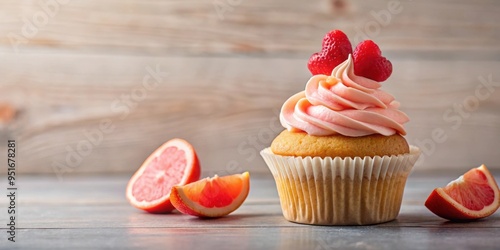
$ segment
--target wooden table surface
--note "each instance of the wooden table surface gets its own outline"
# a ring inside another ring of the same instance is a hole
[[[251,175],[251,191],[245,203],[231,215],[217,219],[201,219],[177,213],[161,215],[145,213],[130,206],[123,195],[129,176],[68,176],[60,183],[54,176],[21,176],[18,181],[18,214],[16,243],[7,242],[6,238],[4,218],[2,218],[2,235],[0,249],[496,249],[500,246],[500,213],[496,213],[489,218],[470,223],[451,223],[437,217],[427,210],[423,204],[427,196],[434,187],[446,185],[451,179],[449,174],[444,175],[413,173],[408,180],[399,217],[393,222],[369,226],[313,226],[297,224],[286,221],[282,215],[275,185],[271,175]],[[1,207],[7,207],[6,199],[2,198],[0,203]]]

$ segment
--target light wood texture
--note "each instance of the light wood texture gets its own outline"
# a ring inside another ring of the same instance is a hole
[[[128,176],[119,176],[69,177],[59,184],[53,176],[26,176],[19,182],[18,207],[19,211],[17,235],[18,242],[11,244],[2,238],[0,248],[10,250],[14,246],[24,249],[106,248],[113,249],[165,249],[165,247],[176,249],[347,249],[361,248],[366,249],[495,249],[500,243],[500,214],[497,213],[485,219],[469,223],[452,223],[435,216],[424,207],[423,203],[434,187],[446,185],[450,180],[450,176],[460,173],[452,170],[446,175],[434,174],[412,174],[408,180],[400,214],[396,220],[391,222],[372,226],[344,227],[311,226],[292,223],[285,220],[282,214],[274,182],[270,175],[251,175],[251,191],[245,203],[231,215],[217,219],[205,220],[177,213],[161,215],[148,214],[131,207],[123,196]],[[5,199],[0,199],[0,206],[6,207]],[[4,224],[0,228],[5,229]]]
[[[16,55],[17,60],[7,60],[0,67],[0,72],[6,82],[13,82],[25,72],[37,75],[37,79],[18,79],[31,84],[12,84],[2,87],[1,95],[19,109],[19,114],[11,124],[5,138],[17,138],[19,142],[20,172],[53,172],[52,165],[56,162],[65,163],[69,153],[68,147],[76,151],[80,142],[87,141],[86,132],[99,130],[101,120],[111,119],[115,128],[111,133],[104,133],[101,142],[93,146],[90,155],[82,154],[82,162],[74,167],[72,173],[130,171],[136,169],[149,154],[164,141],[174,137],[184,138],[193,143],[200,156],[204,170],[234,172],[238,170],[267,171],[258,153],[260,149],[269,146],[272,139],[281,129],[277,121],[278,111],[283,101],[289,96],[302,88],[308,77],[301,59],[223,58],[161,58],[113,56],[72,56],[52,54],[52,61],[42,63],[43,56],[29,55]],[[500,116],[496,115],[496,107],[500,107],[500,91],[495,91],[468,117],[460,118],[462,122],[455,130],[456,122],[442,119],[445,112],[472,95],[480,83],[477,77],[495,72],[500,63],[491,61],[455,62],[421,60],[418,65],[412,61],[394,58],[393,62],[401,68],[383,88],[392,93],[403,102],[403,109],[411,118],[411,122],[407,125],[408,133],[407,139],[413,144],[431,140],[433,129],[442,128],[447,135],[446,142],[419,145],[436,149],[417,165],[416,171],[434,166],[465,169],[483,163],[492,168],[498,167],[497,151],[489,149],[499,143],[500,128]],[[132,101],[136,107],[130,106],[130,114],[115,110],[113,104],[124,95],[131,95],[133,90],[141,87],[141,79],[147,72],[145,67],[158,65],[169,74],[155,90],[147,92],[147,98],[142,101]],[[69,64],[76,58],[86,69],[86,80],[81,79],[80,69],[71,67],[59,73],[49,71]],[[475,64],[475,75],[470,75],[468,68]],[[454,80],[447,80],[449,72],[455,72]],[[237,168],[230,167],[233,161],[237,162]],[[194,65],[187,69],[184,65]]]
[[[235,53],[256,54],[309,55],[318,49],[318,42],[328,30],[335,28],[343,30],[358,43],[361,39],[358,34],[372,34],[380,44],[384,44],[384,51],[400,50],[429,53],[445,51],[465,51],[499,56],[500,46],[497,41],[500,35],[500,27],[497,14],[500,10],[500,5],[494,0],[469,1],[465,0],[419,1],[402,0],[389,19],[379,13],[389,10],[389,1],[343,0],[349,11],[343,11],[333,7],[330,0],[298,1],[277,0],[272,2],[261,0],[254,1],[234,0],[207,1],[203,0],[175,1],[141,1],[137,0],[123,1],[66,1],[59,3],[59,9],[45,26],[42,17],[38,22],[42,28],[25,46],[20,46],[19,51],[40,47],[71,50],[77,53],[129,53],[157,55],[188,54],[220,54],[231,55]],[[27,23],[38,24],[32,20],[42,8],[43,4],[36,1],[20,1],[10,0],[3,3],[0,12],[2,19],[1,34],[22,33],[22,27]],[[6,36],[1,36],[0,42],[9,48],[10,42]],[[377,21],[372,11],[382,20]],[[218,12],[216,6],[225,9]],[[378,26],[369,21],[379,22]]]
[[[205,175],[248,171],[269,172],[257,152],[268,145],[280,129],[276,119],[280,106],[286,98],[302,89],[309,76],[306,66],[308,56],[317,50],[324,33],[333,28],[343,29],[355,41],[360,29],[376,19],[370,12],[386,11],[388,1],[347,1],[348,10],[331,9],[330,1],[309,1],[242,1],[220,19],[212,1],[73,1],[59,6],[59,12],[25,44],[20,44],[16,53],[7,37],[12,32],[20,35],[24,24],[23,17],[30,19],[42,10],[41,3],[34,1],[4,1],[0,6],[0,74],[0,104],[14,110],[15,117],[0,121],[0,139],[18,139],[18,173],[56,173],[64,164],[65,174],[133,172],[159,144],[173,137],[185,138],[197,148]],[[500,142],[500,90],[500,68],[499,19],[500,3],[496,1],[401,1],[402,12],[392,15],[388,25],[380,25],[380,33],[372,37],[394,65],[394,72],[383,88],[396,96],[412,120],[407,126],[409,143],[428,148],[414,171],[436,168],[464,170],[483,163],[492,168],[500,168],[496,149]],[[453,107],[472,99],[481,83],[478,78],[491,76],[493,86],[481,90],[489,95],[472,111],[460,116]],[[143,78],[149,75],[148,69],[158,67],[167,74],[159,85],[143,92]],[[66,159],[79,146],[89,145],[88,133],[99,139],[75,164],[67,164]],[[102,121],[110,121],[114,131],[103,134],[102,139],[94,133]],[[446,135],[444,142],[429,142],[436,128]],[[139,95],[143,93],[147,96],[129,101],[122,99],[124,95]],[[5,151],[5,146],[0,140],[0,153]]]

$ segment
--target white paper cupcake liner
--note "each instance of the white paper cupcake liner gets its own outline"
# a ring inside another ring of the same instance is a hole
[[[363,225],[380,223],[390,221],[396,218],[399,213],[406,180],[420,154],[420,150],[414,146],[410,146],[410,153],[396,156],[385,156],[344,158],[336,157],[302,157],[282,156],[273,154],[270,148],[262,149],[261,154],[273,175],[277,186],[284,217],[290,221],[300,223],[322,225]]]

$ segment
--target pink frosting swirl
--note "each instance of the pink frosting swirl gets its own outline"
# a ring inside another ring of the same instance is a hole
[[[403,124],[409,121],[408,116],[398,109],[400,104],[394,100],[393,96],[379,89],[381,85],[377,82],[354,74],[354,69],[351,54],[348,59],[334,69],[331,76],[323,75],[316,75],[310,78],[304,91],[298,93],[289,98],[284,104],[281,110],[280,117],[281,124],[290,131],[303,131],[311,135],[322,136],[341,134],[347,136],[356,137],[374,134],[381,134],[387,136],[398,133],[402,135],[406,134]]]

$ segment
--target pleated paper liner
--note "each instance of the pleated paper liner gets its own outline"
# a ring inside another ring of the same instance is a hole
[[[261,154],[272,173],[277,186],[284,217],[290,221],[299,223],[321,225],[364,225],[381,223],[393,220],[399,215],[406,180],[420,154],[420,150],[414,146],[410,146],[410,153],[396,156],[385,156],[345,158],[317,157],[302,157],[282,156],[273,154],[270,148],[262,149]]]

